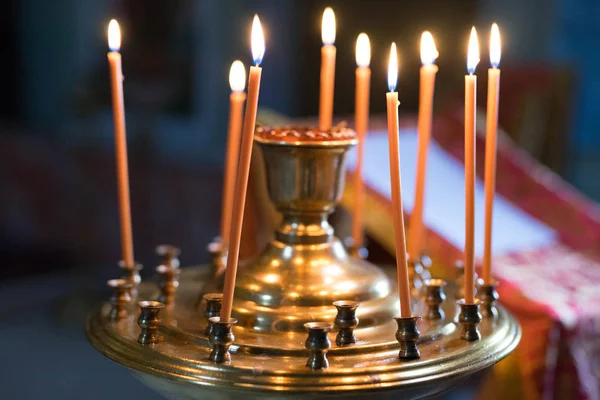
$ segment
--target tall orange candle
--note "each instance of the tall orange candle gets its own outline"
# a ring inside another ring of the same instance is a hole
[[[465,127],[465,187],[466,197],[465,240],[464,256],[465,276],[464,282],[465,304],[474,304],[474,276],[475,272],[474,257],[474,233],[475,169],[475,143],[476,121],[475,115],[476,109],[476,95],[477,77],[474,73],[479,60],[479,48],[476,30],[473,26],[470,36],[467,63],[469,74],[465,76],[465,117],[464,121]]]
[[[396,47],[395,43],[392,43],[391,48],[388,69],[388,86],[390,91],[386,94],[387,106],[387,119],[390,165],[390,173],[394,228],[398,286],[400,302],[400,317],[406,318],[411,316],[410,294],[408,272],[406,248],[401,188],[399,145],[398,105],[399,107],[398,94],[395,90],[397,82],[398,66]]]
[[[357,154],[357,162],[354,177],[355,199],[353,211],[352,228],[353,244],[359,249],[363,244],[364,184],[362,178],[362,168],[364,153],[364,144],[366,133],[368,129],[369,111],[371,71],[369,67],[370,63],[371,53],[369,38],[365,33],[361,33],[357,38],[356,47],[356,60],[357,64],[356,75],[355,114],[355,129],[358,137]]]
[[[131,217],[129,183],[128,163],[124,107],[123,84],[122,64],[120,52],[121,40],[120,28],[116,20],[112,19],[109,24],[108,29],[108,40],[110,50],[107,55],[109,63],[112,97],[115,137],[116,162],[118,186],[118,193],[120,216],[120,224],[122,251],[122,259],[126,268],[134,268],[135,264],[134,260]]]
[[[323,45],[321,51],[320,92],[319,113],[319,130],[329,130],[332,126],[334,91],[336,53],[335,41],[336,33],[336,26],[335,15],[331,7],[327,7],[324,11],[322,19],[322,39]]]
[[[232,211],[238,161],[240,140],[242,124],[243,106],[247,95],[244,93],[246,74],[244,65],[241,61],[237,60],[232,63],[230,70],[229,79],[231,89],[230,100],[230,107],[226,157],[226,161],[224,173],[221,226],[221,240],[224,249],[227,249],[229,242],[229,233],[231,225],[231,213]]]
[[[486,285],[491,284],[492,234],[493,204],[495,193],[496,156],[499,96],[500,78],[500,71],[499,66],[501,55],[501,47],[499,30],[496,22],[491,27],[490,48],[490,62],[492,66],[488,71],[488,88],[487,107],[486,130],[485,180],[485,225],[484,252],[482,278]]]
[[[420,70],[420,95],[418,121],[418,143],[417,166],[415,196],[413,211],[410,219],[409,244],[409,255],[416,259],[420,257],[422,250],[423,228],[423,218],[427,156],[431,132],[434,90],[436,74],[439,69],[434,63],[438,53],[431,33],[427,31],[422,34],[421,41],[421,60],[423,64]]]
[[[263,33],[259,18],[256,14],[253,21],[251,37],[252,54],[255,65],[250,68],[248,83],[248,93],[241,142],[237,172],[230,233],[229,238],[229,251],[225,275],[222,306],[220,316],[220,321],[229,321],[231,317],[240,246],[242,227],[249,173],[259,96],[262,69],[260,67],[265,51],[265,45]]]

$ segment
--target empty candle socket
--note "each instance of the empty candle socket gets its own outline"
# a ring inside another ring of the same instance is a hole
[[[159,314],[161,309],[164,308],[164,304],[157,301],[140,301],[138,304],[141,310],[141,314],[137,321],[138,325],[141,329],[141,333],[138,337],[138,343],[145,345],[152,345],[158,343],[159,339],[159,331],[160,323]]]
[[[128,315],[127,307],[131,300],[130,291],[133,285],[124,279],[113,279],[108,281],[107,280],[107,285],[113,289],[113,293],[110,299],[111,308],[110,317],[113,320],[119,320],[127,317]]]
[[[206,303],[204,315],[207,320],[207,326],[205,330],[206,337],[210,337],[212,330],[213,326],[210,318],[219,316],[221,309],[223,297],[222,293],[207,293],[202,296]]]
[[[159,286],[161,292],[158,300],[166,305],[171,305],[175,303],[175,295],[177,290],[179,286],[179,276],[181,272],[179,268],[170,268],[164,265],[159,265],[155,270],[161,275],[161,280]]]
[[[160,264],[172,268],[180,268],[180,262],[178,258],[182,251],[178,247],[171,245],[165,244],[161,244],[156,247],[155,251],[160,260]]]
[[[473,304],[466,304],[463,298],[456,303],[462,308],[458,317],[458,321],[462,326],[461,339],[468,341],[474,341],[482,339],[478,327],[479,324],[482,320],[482,316],[479,311],[480,302],[477,298]]]
[[[490,284],[485,284],[480,287],[478,293],[478,297],[481,301],[480,312],[484,318],[496,318],[498,315],[498,310],[496,306],[496,303],[499,298],[499,295],[496,289],[498,282],[493,282]]]
[[[231,356],[229,350],[235,339],[232,330],[233,325],[237,323],[237,319],[231,319],[227,322],[221,322],[219,316],[209,318],[213,327],[209,339],[209,341],[212,346],[212,350],[209,357],[209,360],[218,364],[231,361]]]
[[[425,302],[427,306],[427,312],[424,319],[431,320],[439,320],[444,319],[445,315],[441,306],[446,299],[446,297],[444,289],[446,285],[445,281],[441,279],[430,279],[425,282],[426,293]]]
[[[360,302],[347,300],[341,300],[333,303],[337,310],[337,314],[334,321],[335,328],[339,331],[336,337],[336,345],[343,346],[356,343],[356,338],[354,334],[354,330],[359,325],[359,320],[356,316],[356,311]]]
[[[305,342],[305,347],[309,352],[309,357],[307,361],[306,366],[314,370],[324,369],[329,367],[329,363],[326,354],[331,345],[331,343],[328,337],[328,333],[332,330],[333,326],[331,323],[325,322],[309,322],[304,324],[304,326],[308,331],[308,336]]]
[[[417,323],[420,318],[419,316],[404,317],[399,317],[393,318],[396,320],[398,329],[395,336],[400,345],[399,358],[406,361],[420,358],[420,353],[418,349],[417,342],[420,336],[420,333],[417,327]]]

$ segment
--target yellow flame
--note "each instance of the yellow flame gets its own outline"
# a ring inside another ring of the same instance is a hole
[[[501,41],[499,29],[497,24],[493,23],[491,30],[490,41],[490,64],[496,69],[499,65],[501,57]]]
[[[265,51],[265,42],[264,35],[260,21],[258,15],[255,15],[252,26],[251,37],[251,44],[252,54],[255,65],[260,65],[263,59]]]
[[[397,84],[398,72],[398,59],[396,47],[396,43],[392,43],[391,46],[388,67],[388,73],[387,78],[389,91],[394,92]]]
[[[420,49],[422,65],[426,65],[433,64],[439,55],[438,51],[435,44],[433,37],[429,31],[424,31],[421,37],[421,44]]]
[[[119,51],[121,46],[121,35],[119,26],[118,22],[114,19],[109,22],[108,29],[108,41],[109,47],[111,51]]]
[[[468,48],[467,64],[467,68],[470,74],[474,74],[476,68],[480,60],[480,54],[477,33],[474,26],[471,31]]]
[[[356,44],[356,62],[359,67],[369,67],[370,63],[371,55],[371,50],[369,38],[366,33],[360,33],[357,39]]]
[[[327,7],[323,12],[322,23],[322,41],[324,45],[332,45],[335,43],[336,35],[336,24],[334,11],[331,7]]]
[[[244,91],[245,87],[246,74],[244,65],[241,61],[237,60],[232,63],[230,70],[229,77],[230,87],[233,92],[240,92]]]

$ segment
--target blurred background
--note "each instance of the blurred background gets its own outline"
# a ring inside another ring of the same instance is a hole
[[[600,62],[600,1],[588,0],[194,0],[54,0],[6,0],[0,3],[0,94],[0,254],[4,263],[0,271],[0,339],[11,347],[0,359],[3,389],[12,398],[79,398],[87,386],[95,389],[87,398],[125,398],[126,393],[147,393],[120,368],[103,359],[84,341],[82,317],[96,299],[106,295],[101,286],[103,280],[114,276],[120,252],[114,153],[114,139],[108,75],[106,27],[112,17],[121,23],[134,239],[137,260],[152,269],[155,264],[154,247],[161,242],[181,245],[183,266],[208,261],[205,247],[218,229],[229,92],[228,73],[234,59],[250,64],[249,33],[253,13],[259,13],[267,37],[260,106],[294,118],[317,115],[322,11],[328,5],[335,9],[337,22],[336,115],[352,117],[354,106],[354,45],[359,32],[369,33],[372,46],[371,113],[377,115],[385,112],[386,71],[389,42],[396,41],[400,56],[399,89],[402,115],[415,115],[418,103],[419,39],[423,30],[431,30],[440,53],[435,102],[436,114],[452,108],[462,99],[468,32],[474,24],[479,30],[483,56],[479,67],[480,101],[484,102],[489,27],[494,20],[500,27],[503,41],[500,125],[521,147],[590,197],[600,200],[600,156],[600,75],[595,71]]]

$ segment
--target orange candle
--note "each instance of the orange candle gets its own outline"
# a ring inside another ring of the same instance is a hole
[[[229,321],[231,317],[241,238],[243,219],[254,135],[262,70],[259,66],[262,61],[265,50],[265,43],[261,25],[258,16],[255,14],[252,28],[251,41],[252,53],[255,66],[250,67],[248,85],[248,99],[246,105],[237,172],[229,240],[229,251],[225,276],[222,305],[220,316],[220,321]]]
[[[320,92],[319,115],[319,130],[329,130],[332,126],[335,72],[336,48],[334,45],[336,34],[336,27],[335,16],[332,8],[328,7],[324,10],[322,21],[322,40],[323,44],[321,53],[322,53],[320,77]]]
[[[482,278],[486,285],[491,284],[492,233],[493,204],[495,192],[496,157],[498,115],[500,72],[499,66],[501,55],[501,47],[499,30],[497,24],[493,23],[491,31],[490,44],[490,62],[492,66],[488,71],[488,89],[487,108],[486,131],[485,184],[485,225],[484,252]]]
[[[371,54],[369,38],[365,33],[361,33],[357,38],[356,47],[356,61],[358,66],[356,70],[355,116],[355,129],[358,137],[357,154],[357,162],[354,176],[355,198],[353,213],[352,229],[353,243],[358,248],[363,246],[363,219],[364,197],[364,184],[362,178],[362,167],[364,154],[364,142],[366,133],[368,129],[371,71],[369,67]]]
[[[474,73],[479,60],[479,47],[475,28],[473,27],[470,35],[467,64],[469,74],[465,76],[465,179],[466,203],[464,263],[465,269],[464,289],[465,295],[465,304],[474,304],[474,276],[475,272],[474,263],[474,208],[475,194],[474,190],[475,186],[475,143],[476,121],[475,115],[476,109],[476,95],[477,77]]]
[[[413,210],[410,221],[409,243],[409,255],[417,260],[421,255],[422,249],[423,227],[423,216],[425,188],[425,182],[427,162],[427,155],[431,133],[433,103],[435,79],[438,68],[434,63],[438,53],[431,33],[427,32],[422,33],[421,42],[421,60],[423,65],[420,70],[420,96],[418,120],[418,143],[417,166],[415,194],[415,198]]]
[[[387,104],[387,117],[389,148],[391,189],[393,213],[398,286],[400,301],[400,317],[406,318],[411,316],[410,294],[407,261],[401,190],[399,147],[398,134],[399,136],[398,115],[398,93],[395,91],[397,82],[398,66],[396,47],[395,43],[392,43],[391,47],[388,70],[388,86],[390,91],[386,94]]]
[[[238,162],[240,139],[242,124],[243,105],[246,98],[245,90],[245,82],[246,76],[244,64],[241,61],[237,60],[232,63],[230,70],[229,79],[231,89],[230,100],[230,108],[225,168],[224,175],[221,227],[221,238],[223,249],[227,249],[229,241],[229,233],[231,225],[231,215],[233,204],[233,196],[235,188],[236,175]]]
[[[109,24],[108,29],[108,39],[110,51],[107,55],[109,64],[112,95],[115,137],[116,162],[118,186],[118,194],[120,214],[120,225],[122,249],[122,260],[126,268],[134,268],[135,264],[134,260],[131,217],[129,183],[128,164],[125,119],[123,89],[123,80],[121,56],[119,52],[121,44],[120,28],[116,20],[112,19]]]

